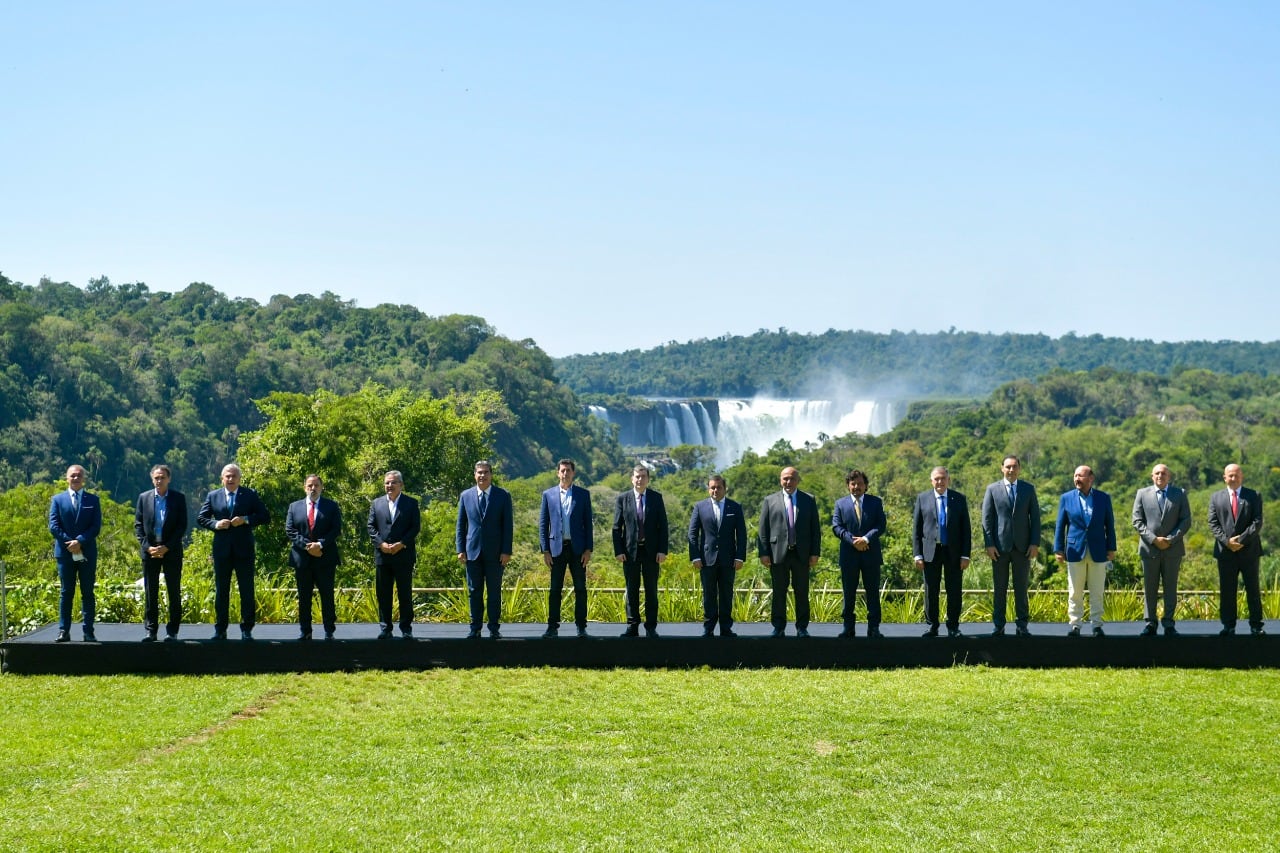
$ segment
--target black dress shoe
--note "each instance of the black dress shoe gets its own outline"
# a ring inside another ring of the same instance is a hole
[[[388,640],[392,639],[393,635],[391,628],[383,628],[377,636],[377,639],[382,640]]]
[[[1093,628],[1092,634],[1094,638],[1099,638],[1105,637],[1105,632],[1101,626],[1097,626]]]
[[[333,641],[335,638],[335,631],[324,631],[324,640],[329,641]]]
[[[86,642],[97,642],[96,636],[92,628],[85,628],[83,631],[83,640]]]
[[[63,643],[70,642],[71,639],[69,630],[59,630],[54,643]]]
[[[409,630],[402,630],[401,639],[405,641],[411,642],[415,639],[411,629]]]
[[[1266,635],[1265,630],[1261,627],[1251,628],[1251,635],[1257,637],[1261,637]]]
[[[867,634],[868,639],[884,639],[884,636],[878,628],[869,628]]]
[[[252,633],[252,628],[247,629],[241,629],[241,637],[242,641],[251,641],[254,639]]]
[[[925,631],[922,635],[922,637],[939,637],[939,628],[933,627]]]
[[[620,635],[621,638],[639,637],[639,630],[638,626],[630,625]]]
[[[1139,637],[1153,637],[1157,635],[1157,629],[1155,623],[1147,623],[1143,630],[1140,633]]]
[[[1027,627],[1017,627],[1016,630],[1016,636],[1021,637],[1028,637],[1033,636]]]
[[[577,637],[585,639],[589,637],[586,627],[578,627],[577,630]]]
[[[715,637],[713,629],[704,629],[701,636],[705,638]]]
[[[856,636],[852,629],[844,629],[836,635],[838,639],[850,639]]]
[[[494,629],[490,629],[489,635],[490,639],[495,640],[501,639],[502,636],[500,630],[496,628],[492,628]]]
[[[472,640],[477,640],[482,638],[482,632],[478,629],[471,629],[465,638]]]
[[[958,628],[947,628],[948,637],[953,638],[963,637],[961,630]]]
[[[722,629],[719,636],[722,638],[735,638],[739,635],[731,629]]]
[[[993,630],[989,635],[991,637],[1002,637],[1006,636],[1005,627],[998,627]]]
[[[177,642],[178,638],[177,633],[167,633],[164,642],[168,643],[171,642]]]
[[[1234,627],[1225,627],[1219,632],[1219,636],[1224,637],[1230,637],[1235,636],[1236,631]]]
[[[1081,637],[1081,628],[1078,626],[1074,626],[1069,629],[1067,636],[1072,637]]]
[[[142,642],[147,643],[153,643],[157,641],[157,632],[150,631],[145,634],[146,635],[142,638]]]
[[[311,632],[301,632],[297,638],[298,641],[310,641],[314,638]]]
[[[217,629],[216,628],[211,640],[218,641],[226,641],[228,638],[226,629]]]
[[[553,639],[558,637],[558,628],[549,628],[544,631],[545,632],[541,635],[543,639]]]
[[[648,638],[657,638],[660,636],[655,628],[645,628],[645,636]]]
[[[1171,637],[1178,636],[1178,632],[1174,626],[1169,626],[1164,629],[1164,637]]]
[[[769,636],[772,638],[781,638],[785,637],[785,630],[781,628],[774,628]]]
[[[797,638],[809,638],[809,633],[807,628],[798,628],[796,634]]]

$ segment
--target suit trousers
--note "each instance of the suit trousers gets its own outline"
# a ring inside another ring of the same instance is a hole
[[[504,568],[498,559],[486,559],[483,553],[480,560],[467,560],[466,565],[466,581],[468,593],[471,629],[477,631],[481,628],[485,615],[485,596],[487,592],[488,603],[487,612],[488,626],[491,631],[499,629],[501,608],[501,591]]]
[[[703,594],[704,630],[712,631],[718,623],[722,632],[730,630],[733,624],[732,609],[736,576],[732,562],[709,566],[703,565],[700,571],[700,576]]]
[[[298,617],[301,633],[308,635],[312,634],[312,594],[314,589],[320,598],[322,620],[325,632],[333,632],[336,628],[335,586],[336,572],[336,564],[332,563],[325,564],[308,556],[301,567],[295,567],[295,575],[298,598]]]
[[[159,594],[160,578],[163,569],[168,602],[168,621],[165,627],[167,635],[176,636],[180,627],[182,610],[181,593],[182,556],[179,552],[177,560],[162,558],[158,559],[147,557],[143,559],[144,599],[144,628],[149,633],[158,633]]]
[[[774,562],[770,568],[772,592],[771,601],[771,625],[778,630],[784,630],[787,623],[787,599],[788,585],[794,591],[795,603],[795,623],[797,629],[807,629],[810,619],[809,584],[809,566],[794,549],[788,551],[781,564]]]
[[[1067,562],[1069,599],[1068,612],[1069,624],[1073,627],[1079,626],[1083,623],[1085,586],[1088,587],[1090,623],[1095,627],[1102,627],[1104,612],[1104,592],[1106,575],[1111,561],[1095,561],[1087,553],[1082,561]]]
[[[878,628],[881,621],[880,582],[881,565],[864,565],[860,567],[856,566],[841,568],[841,579],[843,594],[842,620],[845,629],[853,630],[856,621],[855,612],[855,601],[860,576],[865,592],[868,629]]]
[[[1007,619],[1007,597],[1011,574],[1014,590],[1015,612],[1015,623],[1018,628],[1026,628],[1029,623],[1029,591],[1030,559],[1026,552],[1010,551],[999,551],[992,565],[993,577],[993,624],[996,629],[1004,629]]]
[[[1141,556],[1144,584],[1144,606],[1146,622],[1153,626],[1157,624],[1157,601],[1160,585],[1163,584],[1163,617],[1158,621],[1166,628],[1175,626],[1175,615],[1178,598],[1178,578],[1182,555],[1158,550],[1149,556]]]
[[[66,631],[70,629],[73,605],[77,580],[81,589],[83,626],[87,629],[92,629],[95,620],[96,604],[95,588],[96,580],[96,560],[73,561],[68,553],[57,565],[60,583],[59,616],[59,629]]]
[[[1234,629],[1238,618],[1238,580],[1243,577],[1250,624],[1251,628],[1262,629],[1264,624],[1259,576],[1259,557],[1255,555],[1250,557],[1240,556],[1239,552],[1224,551],[1218,558],[1218,567],[1221,593],[1220,606],[1220,616],[1224,627]]]
[[[256,623],[255,581],[254,577],[255,561],[253,557],[214,557],[215,601],[215,629],[220,632],[226,630],[229,622],[229,611],[231,578],[234,571],[240,598],[240,607],[241,615],[240,626],[242,630],[251,630]]]
[[[573,548],[570,543],[565,543],[559,556],[553,556],[550,577],[550,586],[548,608],[548,629],[559,629],[560,623],[565,570],[567,569],[571,575],[575,598],[574,619],[576,626],[581,629],[585,629],[587,625],[587,604],[586,571],[581,562],[581,554]]]
[[[636,560],[624,560],[623,568],[625,591],[625,612],[628,626],[638,626],[641,620],[639,603],[641,583],[644,589],[644,625],[647,630],[656,630],[658,619],[658,584],[660,567],[656,560],[648,552],[646,546],[638,546]]]
[[[403,634],[408,635],[412,633],[412,624],[414,614],[412,588],[413,564],[396,563],[392,565],[376,565],[375,570],[375,593],[378,605],[380,625],[384,631],[391,631],[393,623],[393,589],[399,608],[399,626]]]
[[[940,626],[940,598],[941,586],[945,578],[947,604],[946,609],[946,627],[950,630],[959,630],[962,609],[963,571],[958,560],[949,560],[948,546],[939,545],[935,547],[935,560],[924,563],[925,601],[925,621],[933,630]]]

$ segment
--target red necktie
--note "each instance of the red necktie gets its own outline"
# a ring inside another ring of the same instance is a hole
[[[309,502],[308,513],[308,520],[309,530],[313,532],[314,531],[315,513],[315,502]]]
[[[1233,490],[1231,492],[1231,508],[1233,519],[1238,519],[1238,495],[1237,491]]]

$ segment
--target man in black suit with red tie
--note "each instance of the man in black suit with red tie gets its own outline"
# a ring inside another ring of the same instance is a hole
[[[1252,636],[1265,635],[1259,575],[1259,565],[1262,552],[1260,534],[1263,518],[1262,502],[1257,491],[1243,487],[1243,473],[1240,465],[1232,463],[1224,469],[1224,478],[1227,488],[1213,494],[1210,499],[1208,521],[1214,540],[1214,555],[1217,560],[1220,582],[1220,614],[1223,628],[1220,634],[1224,636],[1234,635],[1238,616],[1237,588],[1239,579],[1243,578]]]
[[[401,472],[393,470],[386,473],[384,480],[385,495],[377,498],[372,503],[366,527],[374,545],[375,559],[375,594],[377,599],[381,629],[377,639],[392,638],[393,586],[399,606],[399,624],[404,640],[413,640],[412,626],[413,618],[412,579],[416,558],[416,539],[421,529],[421,514],[417,500],[403,492],[404,483]]]
[[[665,561],[669,548],[669,526],[662,495],[649,487],[650,475],[647,466],[640,464],[633,467],[632,479],[633,490],[619,494],[616,500],[612,536],[615,555],[624,569],[626,625],[622,637],[635,637],[639,635],[640,613],[639,596],[642,580],[644,589],[644,629],[647,637],[657,637],[658,593],[659,566]]]
[[[699,570],[703,593],[704,637],[711,637],[718,621],[720,627],[720,636],[730,638],[737,636],[733,629],[732,606],[736,574],[746,560],[747,536],[745,518],[741,505],[726,497],[727,485],[723,476],[716,474],[710,477],[707,485],[709,498],[699,501],[693,508],[688,532],[689,554],[693,567]]]
[[[265,505],[255,491],[241,485],[242,472],[236,464],[228,464],[223,468],[221,476],[223,487],[209,492],[198,513],[197,522],[199,526],[213,532],[212,553],[215,583],[215,627],[214,640],[225,640],[229,617],[229,601],[231,577],[234,572],[240,597],[241,611],[241,638],[246,641],[253,640],[252,631],[256,621],[256,609],[254,576],[256,552],[253,528],[268,523],[269,515]]]
[[[171,471],[168,465],[158,464],[153,467],[150,473],[154,488],[141,493],[137,500],[135,515],[135,535],[140,545],[144,584],[144,642],[155,642],[158,634],[158,606],[160,573],[164,573],[168,602],[168,621],[166,625],[166,642],[176,641],[181,621],[181,576],[183,567],[184,541],[188,526],[188,509],[184,494],[170,487]]]
[[[945,575],[947,599],[946,625],[949,637],[961,637],[960,620],[962,606],[963,570],[970,564],[971,540],[971,526],[966,496],[949,488],[950,478],[946,467],[935,467],[931,473],[932,489],[920,494],[913,509],[913,542],[915,567],[923,572],[926,590],[925,619],[929,626],[924,637],[938,637],[940,618],[940,586]]]
[[[306,477],[304,484],[306,498],[291,503],[286,516],[285,533],[290,544],[289,563],[294,568],[298,597],[299,641],[312,640],[312,588],[319,593],[325,640],[333,640],[336,628],[335,587],[336,568],[340,561],[337,541],[341,530],[341,513],[338,504],[331,499],[322,497],[323,485],[321,478],[314,474]]]

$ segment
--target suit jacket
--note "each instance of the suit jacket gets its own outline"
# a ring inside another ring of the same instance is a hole
[[[455,553],[464,553],[468,561],[480,560],[483,556],[488,562],[498,562],[501,554],[511,555],[513,551],[513,505],[509,492],[492,484],[489,489],[487,505],[483,519],[480,512],[478,488],[473,487],[461,492],[459,499],[455,534],[456,544]]]
[[[163,559],[167,562],[181,558],[188,525],[188,508],[184,494],[170,487],[166,494],[166,510],[163,524],[157,529],[155,508],[157,496],[154,489],[144,491],[138,496],[135,513],[134,533],[139,543],[141,557],[145,560],[150,558],[146,548],[157,545],[166,545],[169,551]]]
[[[876,496],[865,493],[862,498],[862,517],[859,523],[852,495],[843,496],[835,504],[832,520],[832,530],[840,541],[839,562],[842,569],[866,566],[878,566],[883,564],[882,548],[880,537],[887,525],[882,500]],[[859,551],[853,546],[854,539],[865,536],[869,546],[866,551]]]
[[[217,521],[232,517],[225,490],[221,488],[209,491],[198,513],[197,522],[200,527],[213,531],[212,556],[216,559],[231,557],[252,559],[255,555],[255,543],[253,528],[269,522],[269,514],[263,502],[254,490],[242,485],[235,492],[235,516],[244,518],[247,524],[222,530],[216,530]]]
[[[969,559],[971,555],[972,534],[966,495],[948,488],[945,496],[948,561],[951,566],[959,566],[962,559]],[[913,509],[913,554],[923,558],[925,562],[934,562],[939,541],[939,531],[936,492],[931,489],[919,494]]]
[[[614,555],[625,554],[629,561],[636,561],[640,539],[645,541],[647,554],[651,559],[658,554],[668,554],[670,546],[668,521],[662,494],[650,488],[644,492],[645,510],[643,531],[640,530],[634,488],[617,495],[612,532]]]
[[[336,502],[322,495],[316,503],[314,530],[308,527],[308,502],[305,498],[291,503],[286,514],[285,533],[291,545],[289,556],[289,564],[296,569],[311,565],[317,568],[326,568],[340,564],[338,541],[341,529],[341,510]],[[306,545],[313,541],[321,542],[322,554],[316,559],[306,552]]]
[[[787,495],[782,489],[765,497],[762,504],[758,528],[758,556],[771,558],[774,564],[780,564],[787,555],[788,526]],[[811,558],[819,556],[821,547],[821,525],[816,500],[812,495],[797,489],[795,493],[796,501],[795,534],[795,553],[806,566]]]
[[[1185,536],[1191,525],[1191,512],[1188,497],[1184,490],[1172,485],[1167,486],[1163,511],[1160,506],[1157,488],[1153,485],[1137,490],[1132,513],[1132,524],[1140,537],[1139,551],[1141,556],[1146,557],[1164,554],[1181,558],[1185,553]],[[1170,547],[1163,551],[1153,545],[1156,537],[1170,537]]]
[[[1261,498],[1255,490],[1241,487],[1239,491],[1238,508],[1238,517],[1233,519],[1231,511],[1230,490],[1224,489],[1214,493],[1210,499],[1208,520],[1210,529],[1215,539],[1214,552],[1215,559],[1224,553],[1231,553],[1244,558],[1259,558],[1262,553],[1260,537],[1263,508]],[[1237,552],[1231,552],[1227,547],[1227,541],[1238,534],[1245,548]]]
[[[745,517],[742,507],[738,502],[725,498],[721,522],[716,522],[713,502],[709,497],[696,503],[692,510],[688,533],[689,553],[690,560],[701,560],[704,567],[725,566],[732,567],[734,561],[746,562],[747,536]]]
[[[1054,541],[1054,553],[1064,553],[1068,562],[1079,562],[1087,554],[1095,563],[1108,560],[1107,553],[1116,551],[1117,543],[1112,505],[1109,495],[1095,488],[1091,492],[1093,499],[1092,517],[1087,522],[1081,503],[1079,490],[1073,489],[1063,494],[1060,499]]]
[[[543,492],[539,520],[539,540],[541,552],[550,552],[554,558],[561,554],[566,533],[571,540],[574,548],[578,553],[594,550],[592,514],[590,491],[578,485],[571,486],[568,531],[562,530],[560,487],[557,485]]]
[[[397,500],[397,510],[394,522],[390,516],[389,501],[385,494],[372,501],[367,523],[367,529],[374,546],[374,565],[390,569],[412,567],[416,562],[416,540],[421,528],[421,514],[417,500],[402,492]],[[406,547],[397,554],[384,554],[379,547],[384,543],[403,543]]]
[[[48,528],[54,540],[54,556],[59,563],[73,560],[72,554],[64,548],[64,542],[74,539],[80,542],[81,551],[90,563],[96,562],[96,538],[101,530],[102,518],[99,498],[85,490],[81,491],[79,513],[74,510],[69,490],[64,489],[51,499],[48,517]]]
[[[1020,479],[1016,482],[1014,506],[1010,507],[1006,480],[1002,479],[989,485],[984,495],[981,511],[984,548],[996,547],[999,553],[1019,552],[1025,554],[1033,544],[1039,547],[1041,539],[1041,517],[1037,494],[1033,485]]]

